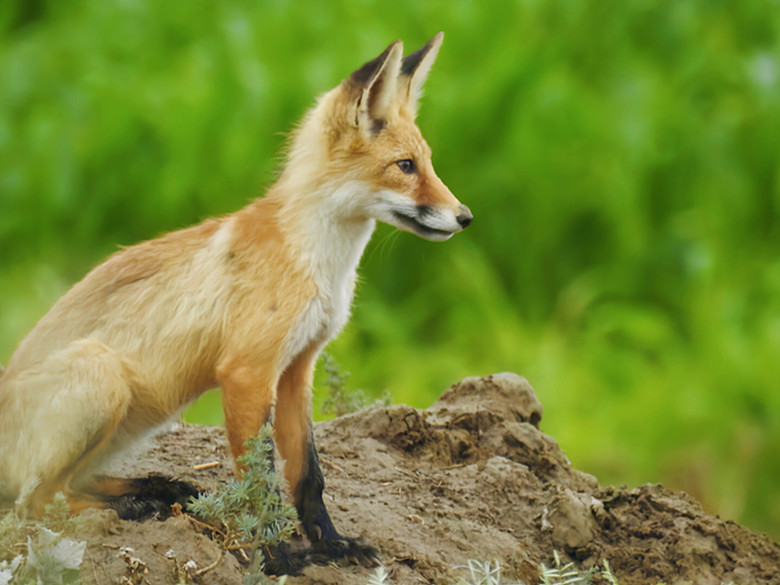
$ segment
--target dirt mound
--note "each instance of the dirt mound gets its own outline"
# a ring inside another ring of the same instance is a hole
[[[501,561],[505,580],[538,583],[540,562],[548,562],[554,549],[588,567],[608,559],[620,585],[692,582],[698,584],[780,584],[780,547],[768,538],[707,514],[687,495],[650,484],[632,490],[600,487],[594,477],[573,469],[554,440],[538,430],[543,410],[526,379],[510,373],[481,378],[468,378],[450,388],[431,408],[422,411],[401,405],[366,410],[316,425],[316,438],[326,479],[326,500],[337,527],[346,535],[359,536],[378,547],[393,584],[421,583],[454,584],[464,573],[460,567],[470,559]],[[175,582],[175,570],[190,560],[202,568],[218,557],[218,549],[184,517],[138,523],[119,521],[112,512],[90,512],[78,538],[89,541],[81,573],[84,584],[117,583],[124,577],[143,579],[154,585]],[[125,462],[122,471],[130,475],[155,471],[193,479],[208,490],[230,475],[231,465],[221,429],[182,426],[157,438],[151,450],[136,462]],[[327,584],[364,585],[370,572],[358,567],[309,567],[303,576],[288,579],[289,585]],[[230,554],[216,568],[202,577],[202,584],[240,583],[245,568]],[[220,465],[194,472],[193,465],[215,461]],[[132,554],[119,547],[132,547]]]

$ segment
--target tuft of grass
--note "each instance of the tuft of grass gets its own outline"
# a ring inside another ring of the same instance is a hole
[[[541,585],[590,585],[593,575],[598,570],[594,567],[587,570],[581,570],[572,562],[563,564],[557,551],[553,551],[553,565],[549,567],[542,563]]]
[[[594,576],[599,575],[611,585],[618,585],[617,578],[613,575],[609,563],[605,559],[603,568],[595,567],[585,570],[580,568],[573,562],[563,563],[557,551],[553,551],[553,562],[551,567],[542,562],[540,566],[541,572],[539,585],[591,585]],[[460,579],[455,585],[525,585],[521,582],[510,583],[501,583],[501,566],[499,562],[469,560],[466,566],[455,567],[469,570],[469,577]]]
[[[494,561],[495,565],[490,561],[483,562],[474,560],[469,560],[466,566],[455,568],[466,568],[469,572],[469,580],[462,579],[455,585],[501,585],[501,567],[499,561]],[[514,585],[522,585],[520,582]]]
[[[612,572],[608,560],[605,559],[603,563],[604,564],[604,568],[601,573],[604,578],[612,585],[618,585],[617,581]],[[662,583],[658,585],[663,585]]]

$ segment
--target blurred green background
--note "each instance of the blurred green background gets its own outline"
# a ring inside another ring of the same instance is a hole
[[[412,51],[440,29],[448,35],[426,88],[419,121],[433,151],[438,173],[475,215],[474,225],[445,244],[434,244],[381,226],[363,258],[362,277],[351,323],[329,351],[352,376],[348,384],[375,395],[387,389],[395,400],[423,408],[460,377],[510,370],[528,376],[546,408],[542,428],[557,438],[575,466],[593,473],[605,484],[657,482],[692,492],[708,509],[780,538],[780,230],[780,5],[777,1],[567,0],[387,2],[333,0],[327,3],[233,0],[5,0],[0,3],[0,363],[6,363],[20,339],[67,288],[115,249],[239,208],[262,191],[274,178],[284,137],[316,97],[400,37]],[[221,422],[215,394],[189,412],[201,422]]]

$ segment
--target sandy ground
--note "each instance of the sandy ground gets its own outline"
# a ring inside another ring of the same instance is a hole
[[[466,573],[461,567],[470,559],[501,561],[504,582],[538,583],[540,562],[550,562],[553,549],[587,567],[608,560],[621,585],[693,582],[697,584],[780,584],[780,547],[767,537],[708,514],[690,497],[655,484],[629,489],[599,486],[597,478],[573,469],[554,439],[539,430],[543,409],[526,380],[514,374],[499,374],[483,378],[468,378],[448,389],[432,407],[423,411],[400,405],[366,410],[316,425],[316,439],[326,480],[326,501],[337,528],[345,535],[358,536],[378,547],[392,584],[453,584]],[[137,522],[120,521],[112,511],[90,511],[76,538],[88,541],[82,572],[83,584],[146,583],[151,585],[177,583],[176,567],[190,561],[203,568],[217,558],[218,548],[185,517]],[[182,425],[158,437],[149,453],[122,463],[122,471],[132,476],[155,472],[193,480],[205,489],[211,489],[230,475],[232,469],[222,429]],[[288,585],[365,584],[371,571],[360,567],[311,566],[300,576],[287,579]],[[247,569],[229,554],[217,567],[200,578],[199,584],[239,584]],[[123,559],[119,547],[132,547],[132,557],[143,562],[133,572],[130,559]],[[220,465],[194,472],[193,465],[215,461]]]

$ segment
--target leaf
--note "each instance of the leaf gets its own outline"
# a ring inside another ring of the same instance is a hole
[[[64,538],[49,550],[49,554],[63,567],[67,569],[78,569],[82,562],[86,546],[86,541],[76,541],[72,539]]]
[[[7,561],[0,562],[0,585],[10,585],[13,575],[22,563],[24,559],[23,555],[19,555],[9,562]]]
[[[37,573],[38,582],[46,585],[70,582],[70,579],[64,580],[68,575],[68,571],[77,570],[81,565],[86,546],[86,541],[77,541],[66,538],[61,538],[61,535],[46,528],[40,528],[35,541],[28,537],[28,555],[27,566]]]
[[[389,585],[389,574],[384,566],[380,565],[369,578],[367,585]]]

